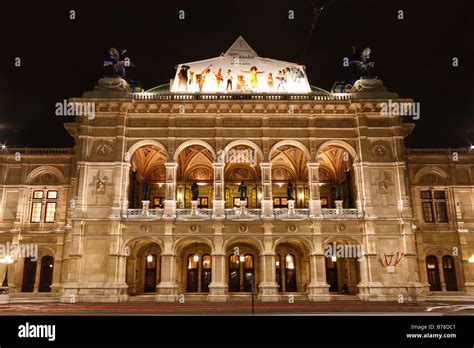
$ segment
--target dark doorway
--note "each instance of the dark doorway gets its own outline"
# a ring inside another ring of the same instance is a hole
[[[431,255],[426,257],[426,262],[428,281],[430,285],[430,291],[441,291],[441,286],[439,272],[438,265],[438,261],[436,256]]]
[[[156,290],[156,286],[157,264],[157,259],[156,255],[152,254],[149,254],[146,258],[145,262],[146,262],[145,268],[144,283],[144,292],[155,292]]]
[[[38,291],[41,292],[51,292],[51,285],[53,280],[54,258],[51,256],[44,256],[41,261],[40,283]]]
[[[278,291],[281,292],[282,292],[283,288],[282,287],[282,282],[281,263],[281,259],[280,255],[277,254],[276,256],[275,267],[276,277],[276,281],[278,285]]]
[[[197,292],[198,290],[198,263],[199,259],[197,255],[192,254],[188,256],[187,282],[187,287],[186,291],[189,292]]]
[[[447,255],[442,257],[442,262],[445,282],[447,291],[458,291],[456,276],[454,260],[452,256]]]
[[[34,290],[34,286],[35,282],[36,274],[37,261],[34,261],[30,258],[25,258],[24,261],[23,279],[22,286],[22,292],[33,292]]]
[[[337,261],[333,261],[331,257],[327,257],[326,260],[326,274],[327,282],[330,286],[329,291],[332,292],[338,292],[338,282],[337,265]]]
[[[296,273],[296,268],[295,259],[294,255],[290,254],[287,254],[285,258],[285,291],[288,292],[296,292],[297,290]]]
[[[239,256],[237,255],[230,255],[229,258],[229,292],[239,292],[240,290],[240,269]]]
[[[244,257],[243,267],[244,279],[244,292],[251,292],[252,290],[252,279],[254,276],[253,256],[248,254]]]
[[[212,259],[210,255],[206,254],[202,256],[202,264],[201,285],[201,292],[209,292],[209,286],[212,280]]]

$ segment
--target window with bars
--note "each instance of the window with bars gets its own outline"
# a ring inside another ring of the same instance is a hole
[[[53,223],[55,220],[56,209],[57,207],[58,191],[54,190],[47,190],[45,196],[45,191],[39,190],[33,191],[30,219],[30,222],[35,223],[39,223],[43,221],[47,223]]]
[[[420,194],[423,218],[426,223],[432,223],[436,222],[443,223],[448,222],[447,205],[446,198],[446,194],[444,190],[422,190]]]

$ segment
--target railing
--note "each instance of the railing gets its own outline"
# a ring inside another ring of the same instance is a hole
[[[147,215],[143,209],[128,209],[126,215],[127,219],[161,219],[163,215],[163,209],[149,209]],[[359,214],[358,209],[321,209],[322,217],[326,219],[336,218],[358,218]],[[224,209],[225,218],[230,219],[235,219],[240,217],[240,208]],[[273,208],[273,214],[276,219],[288,217],[288,208]],[[213,215],[213,209],[198,209],[196,216],[208,219],[212,219]],[[191,209],[176,209],[176,215],[177,219],[191,217]],[[261,214],[261,209],[246,209],[246,217],[255,217],[260,218]],[[309,217],[310,213],[310,209],[294,209],[294,215],[300,217]]]
[[[460,154],[468,154],[471,150],[467,148],[407,148],[406,150],[406,154],[409,155],[441,155],[452,156],[453,152],[456,152]]]
[[[350,93],[325,94],[321,93],[291,94],[287,94],[283,93],[279,94],[257,93],[151,93],[143,92],[141,93],[129,93],[128,96],[133,99],[140,100],[294,100],[321,101],[344,100],[348,100],[352,97]]]
[[[72,148],[39,148],[15,147],[11,147],[7,149],[8,153],[13,154],[17,152],[21,154],[43,155],[54,155],[69,154],[73,154],[74,152]]]
[[[323,218],[357,218],[358,216],[358,209],[321,209]]]
[[[163,213],[163,209],[150,209],[148,210],[148,214],[142,209],[127,209],[127,217],[128,219],[139,218],[147,218],[158,219],[162,217]]]

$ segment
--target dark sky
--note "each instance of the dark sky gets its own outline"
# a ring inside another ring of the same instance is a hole
[[[474,28],[472,0],[429,1],[425,0],[354,0],[314,1],[319,4],[328,4],[314,30],[306,56],[302,61],[302,55],[312,20],[311,0],[219,1],[95,1],[87,4],[83,1],[34,2],[9,1],[1,5],[0,24],[2,36],[0,56],[0,143],[22,146],[72,146],[72,140],[61,125],[72,118],[54,116],[55,104],[71,97],[81,96],[84,91],[92,89],[103,72],[102,65],[108,47],[126,48],[131,59],[137,66],[132,73],[146,89],[168,82],[174,75],[174,66],[179,63],[214,57],[225,51],[240,34],[261,56],[306,64],[310,84],[329,90],[335,81],[352,77],[349,69],[342,66],[342,57],[351,56],[352,46],[363,48],[368,45],[372,48],[377,73],[388,89],[421,103],[421,117],[406,144],[413,147],[458,147],[474,143],[474,65]],[[459,57],[459,68],[452,67],[452,57]],[[69,20],[69,10],[76,10],[76,20]],[[14,67],[15,57],[21,57],[22,67]],[[185,10],[185,20],[178,19],[178,10]],[[404,20],[397,19],[397,10],[404,10]],[[288,10],[294,10],[295,20],[288,20]]]

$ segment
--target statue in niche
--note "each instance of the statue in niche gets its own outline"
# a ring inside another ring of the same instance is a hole
[[[192,199],[192,201],[196,201],[198,200],[199,192],[199,188],[196,182],[194,182],[191,187]]]
[[[379,193],[384,194],[385,194],[389,193],[389,189],[388,188],[387,183],[386,181],[383,181],[379,182]]]
[[[290,182],[287,187],[287,200],[294,200],[294,187],[292,183],[293,182]]]
[[[240,199],[241,201],[245,201],[247,197],[247,187],[244,181],[242,180],[239,186],[238,192],[240,193]]]
[[[150,194],[149,189],[149,183],[147,182],[143,182],[142,187],[142,200],[149,201]]]
[[[338,200],[342,200],[342,188],[340,184],[338,183],[336,183],[334,187],[335,189],[335,197],[336,195],[335,199]]]

